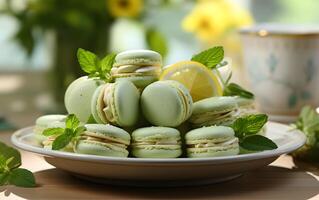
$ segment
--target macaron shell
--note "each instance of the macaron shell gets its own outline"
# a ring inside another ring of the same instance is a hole
[[[118,119],[115,120],[117,121],[118,125],[125,127],[130,126],[132,126],[137,122],[139,113],[139,104],[140,94],[137,88],[130,81],[122,80],[123,81],[118,81],[113,84],[116,84],[114,94],[115,102],[114,100],[114,105],[110,105],[115,107],[114,108],[115,113],[116,111],[115,118],[117,115]]]
[[[207,151],[205,152],[190,152],[188,149],[187,151],[188,157],[193,158],[213,157],[226,156],[238,155],[239,151],[239,147],[235,147],[237,148],[233,148],[222,150],[217,151],[212,149],[207,149]]]
[[[120,76],[122,77],[117,77],[116,76],[115,81],[119,81],[126,80],[131,82],[138,88],[144,88],[154,82],[158,80],[158,76],[135,76],[125,75]]]
[[[107,124],[106,125],[102,124],[85,124],[86,132],[90,132],[90,135],[95,137],[98,138],[108,138],[110,137],[115,139],[118,141],[122,140],[124,144],[130,144],[130,142],[131,138],[129,133],[122,129],[118,127]]]
[[[196,140],[209,139],[228,138],[234,138],[235,136],[234,130],[232,128],[224,126],[213,126],[209,127],[205,127],[194,129],[188,132],[185,137],[186,138],[186,142],[189,140]]]
[[[208,98],[198,101],[193,104],[193,115],[209,112],[222,113],[224,112],[231,111],[237,108],[237,104],[235,98],[236,97],[210,97],[212,98]]]
[[[95,79],[91,79],[86,76],[78,79],[71,83],[67,89],[65,96],[64,103],[65,101],[65,106],[69,114],[74,114],[78,117],[80,121],[85,122],[87,122],[91,114],[91,99],[93,95],[94,92],[98,86],[102,84],[102,81],[100,80]]]
[[[109,144],[105,144],[100,142],[91,141],[83,140],[79,140],[76,145],[75,148],[75,152],[78,153],[94,155],[106,156],[115,157],[127,157],[129,153],[126,149],[117,147],[117,146]]]
[[[164,84],[158,81],[146,87],[143,92],[141,98],[141,105],[143,113],[147,120],[153,124],[159,126],[164,126],[173,127],[177,126],[183,122],[183,118],[185,111],[183,105],[183,100],[180,95],[176,89],[166,84]]]
[[[180,134],[180,132],[176,129],[168,127],[146,127],[142,128],[139,128],[132,132],[132,136],[133,140],[144,141],[157,141],[163,139],[168,139],[166,140],[173,139],[177,140],[176,139],[180,140],[181,139]]]
[[[114,66],[129,65],[160,65],[162,64],[162,60],[161,55],[154,51],[148,50],[130,50],[119,53],[117,56],[116,55]]]
[[[132,151],[132,155],[139,158],[175,158],[179,157],[182,153],[182,150],[180,149],[158,149],[154,148],[152,149],[133,149]]]

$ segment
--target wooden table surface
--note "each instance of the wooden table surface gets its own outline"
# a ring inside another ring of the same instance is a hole
[[[15,199],[37,199],[41,200],[60,199],[75,199],[79,200],[84,199],[241,199],[245,200],[252,199],[296,199],[300,200],[307,199],[319,199],[319,165],[312,165],[293,161],[291,157],[286,155],[282,156],[269,166],[263,168],[246,174],[232,181],[218,184],[197,187],[171,188],[164,189],[154,188],[140,188],[117,186],[101,185],[83,181],[76,178],[48,164],[39,156],[26,152],[22,152],[22,167],[26,168],[34,172],[38,186],[35,188],[21,188],[13,186],[0,187],[0,200]],[[0,132],[0,140],[10,144],[9,140],[11,133],[7,132]]]

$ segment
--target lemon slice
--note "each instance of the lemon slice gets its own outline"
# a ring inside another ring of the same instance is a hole
[[[214,96],[222,96],[222,86],[219,80],[215,74],[202,64],[197,62],[191,61],[182,61],[177,63],[176,63],[169,66],[164,69],[160,77],[160,80],[174,80],[178,81],[183,84],[188,88],[190,92],[194,102],[198,101],[202,99]]]

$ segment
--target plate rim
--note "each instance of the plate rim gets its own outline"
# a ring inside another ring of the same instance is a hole
[[[136,158],[128,157],[124,158],[118,157],[112,157],[92,155],[81,154],[77,154],[69,152],[56,151],[33,146],[19,141],[19,138],[27,136],[34,133],[32,133],[33,126],[29,126],[18,130],[13,133],[11,137],[11,141],[13,145],[22,150],[38,154],[44,157],[54,157],[74,160],[81,161],[96,162],[100,163],[117,164],[183,164],[215,164],[235,162],[240,162],[261,159],[275,157],[291,152],[303,146],[306,141],[306,137],[301,131],[297,130],[290,131],[299,136],[301,140],[295,142],[296,144],[289,146],[285,148],[279,148],[274,150],[270,150],[254,153],[238,155],[231,156],[227,156],[204,158]],[[271,121],[267,122],[267,126],[280,126],[287,129],[290,126],[283,124]]]

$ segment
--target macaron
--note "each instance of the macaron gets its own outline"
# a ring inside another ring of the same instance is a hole
[[[236,137],[232,128],[224,126],[211,126],[209,127],[205,127],[194,129],[187,133],[185,137],[187,148],[187,153],[188,157],[194,158],[207,157],[212,157],[225,156],[236,155],[239,153],[239,149],[238,138]]]
[[[43,131],[49,127],[53,122],[64,122],[66,119],[66,115],[52,114],[51,115],[47,115],[41,116],[40,117],[36,119],[35,125],[33,130],[34,132],[35,140],[40,143],[42,143],[46,138],[43,134],[42,136]]]
[[[115,57],[115,61],[113,66],[111,70],[111,74],[113,78],[117,80],[121,80],[125,79],[130,81],[134,83],[138,88],[143,88],[153,82],[158,80],[158,76],[161,71],[162,62],[162,58],[160,54],[154,51],[148,50],[129,50],[120,53]]]
[[[200,127],[214,125],[224,125],[228,126],[236,120],[238,114],[237,111],[238,106],[237,105],[236,98],[234,97],[210,97],[212,98],[208,98],[195,102],[193,106],[193,111],[192,115],[189,120],[189,122],[193,124],[194,127]]]
[[[82,134],[79,139],[76,143],[73,150],[77,153],[95,155],[115,157],[127,157],[129,153],[127,149],[130,143],[130,137],[129,133],[122,129],[108,124],[104,125],[105,124],[86,124],[85,126],[86,130]]]
[[[91,113],[91,99],[97,87],[103,83],[103,81],[96,79],[89,78],[86,76],[77,79],[71,83],[68,87],[66,91],[64,100],[66,109],[69,114],[74,114],[78,117],[80,121],[86,123],[90,117]]]
[[[176,81],[168,80],[166,81],[158,81],[153,83],[146,87],[142,93],[141,98],[141,107],[145,118],[152,124],[157,126],[172,127],[176,127],[185,121],[191,116],[193,103],[192,98],[187,88],[182,84]]]
[[[126,80],[122,80],[114,83],[109,83],[102,85],[96,89],[93,95],[91,102],[91,111],[92,115],[96,122],[104,124],[111,124],[123,127],[129,127],[135,125],[139,117],[139,104],[140,94],[138,90],[132,82]]]
[[[57,137],[57,135],[53,135],[51,136],[44,136],[43,135],[44,139],[42,142],[43,148],[46,149],[50,150],[52,149],[52,145],[54,141]],[[61,122],[55,121],[57,122],[53,122],[48,125],[47,128],[65,128],[65,122]],[[71,143],[70,142],[67,146],[59,150],[60,151],[73,152],[73,144]]]
[[[133,131],[132,136],[132,155],[139,158],[175,158],[179,157],[182,153],[181,144],[181,139],[179,131],[177,129],[166,127],[143,127],[145,128],[140,128]]]

